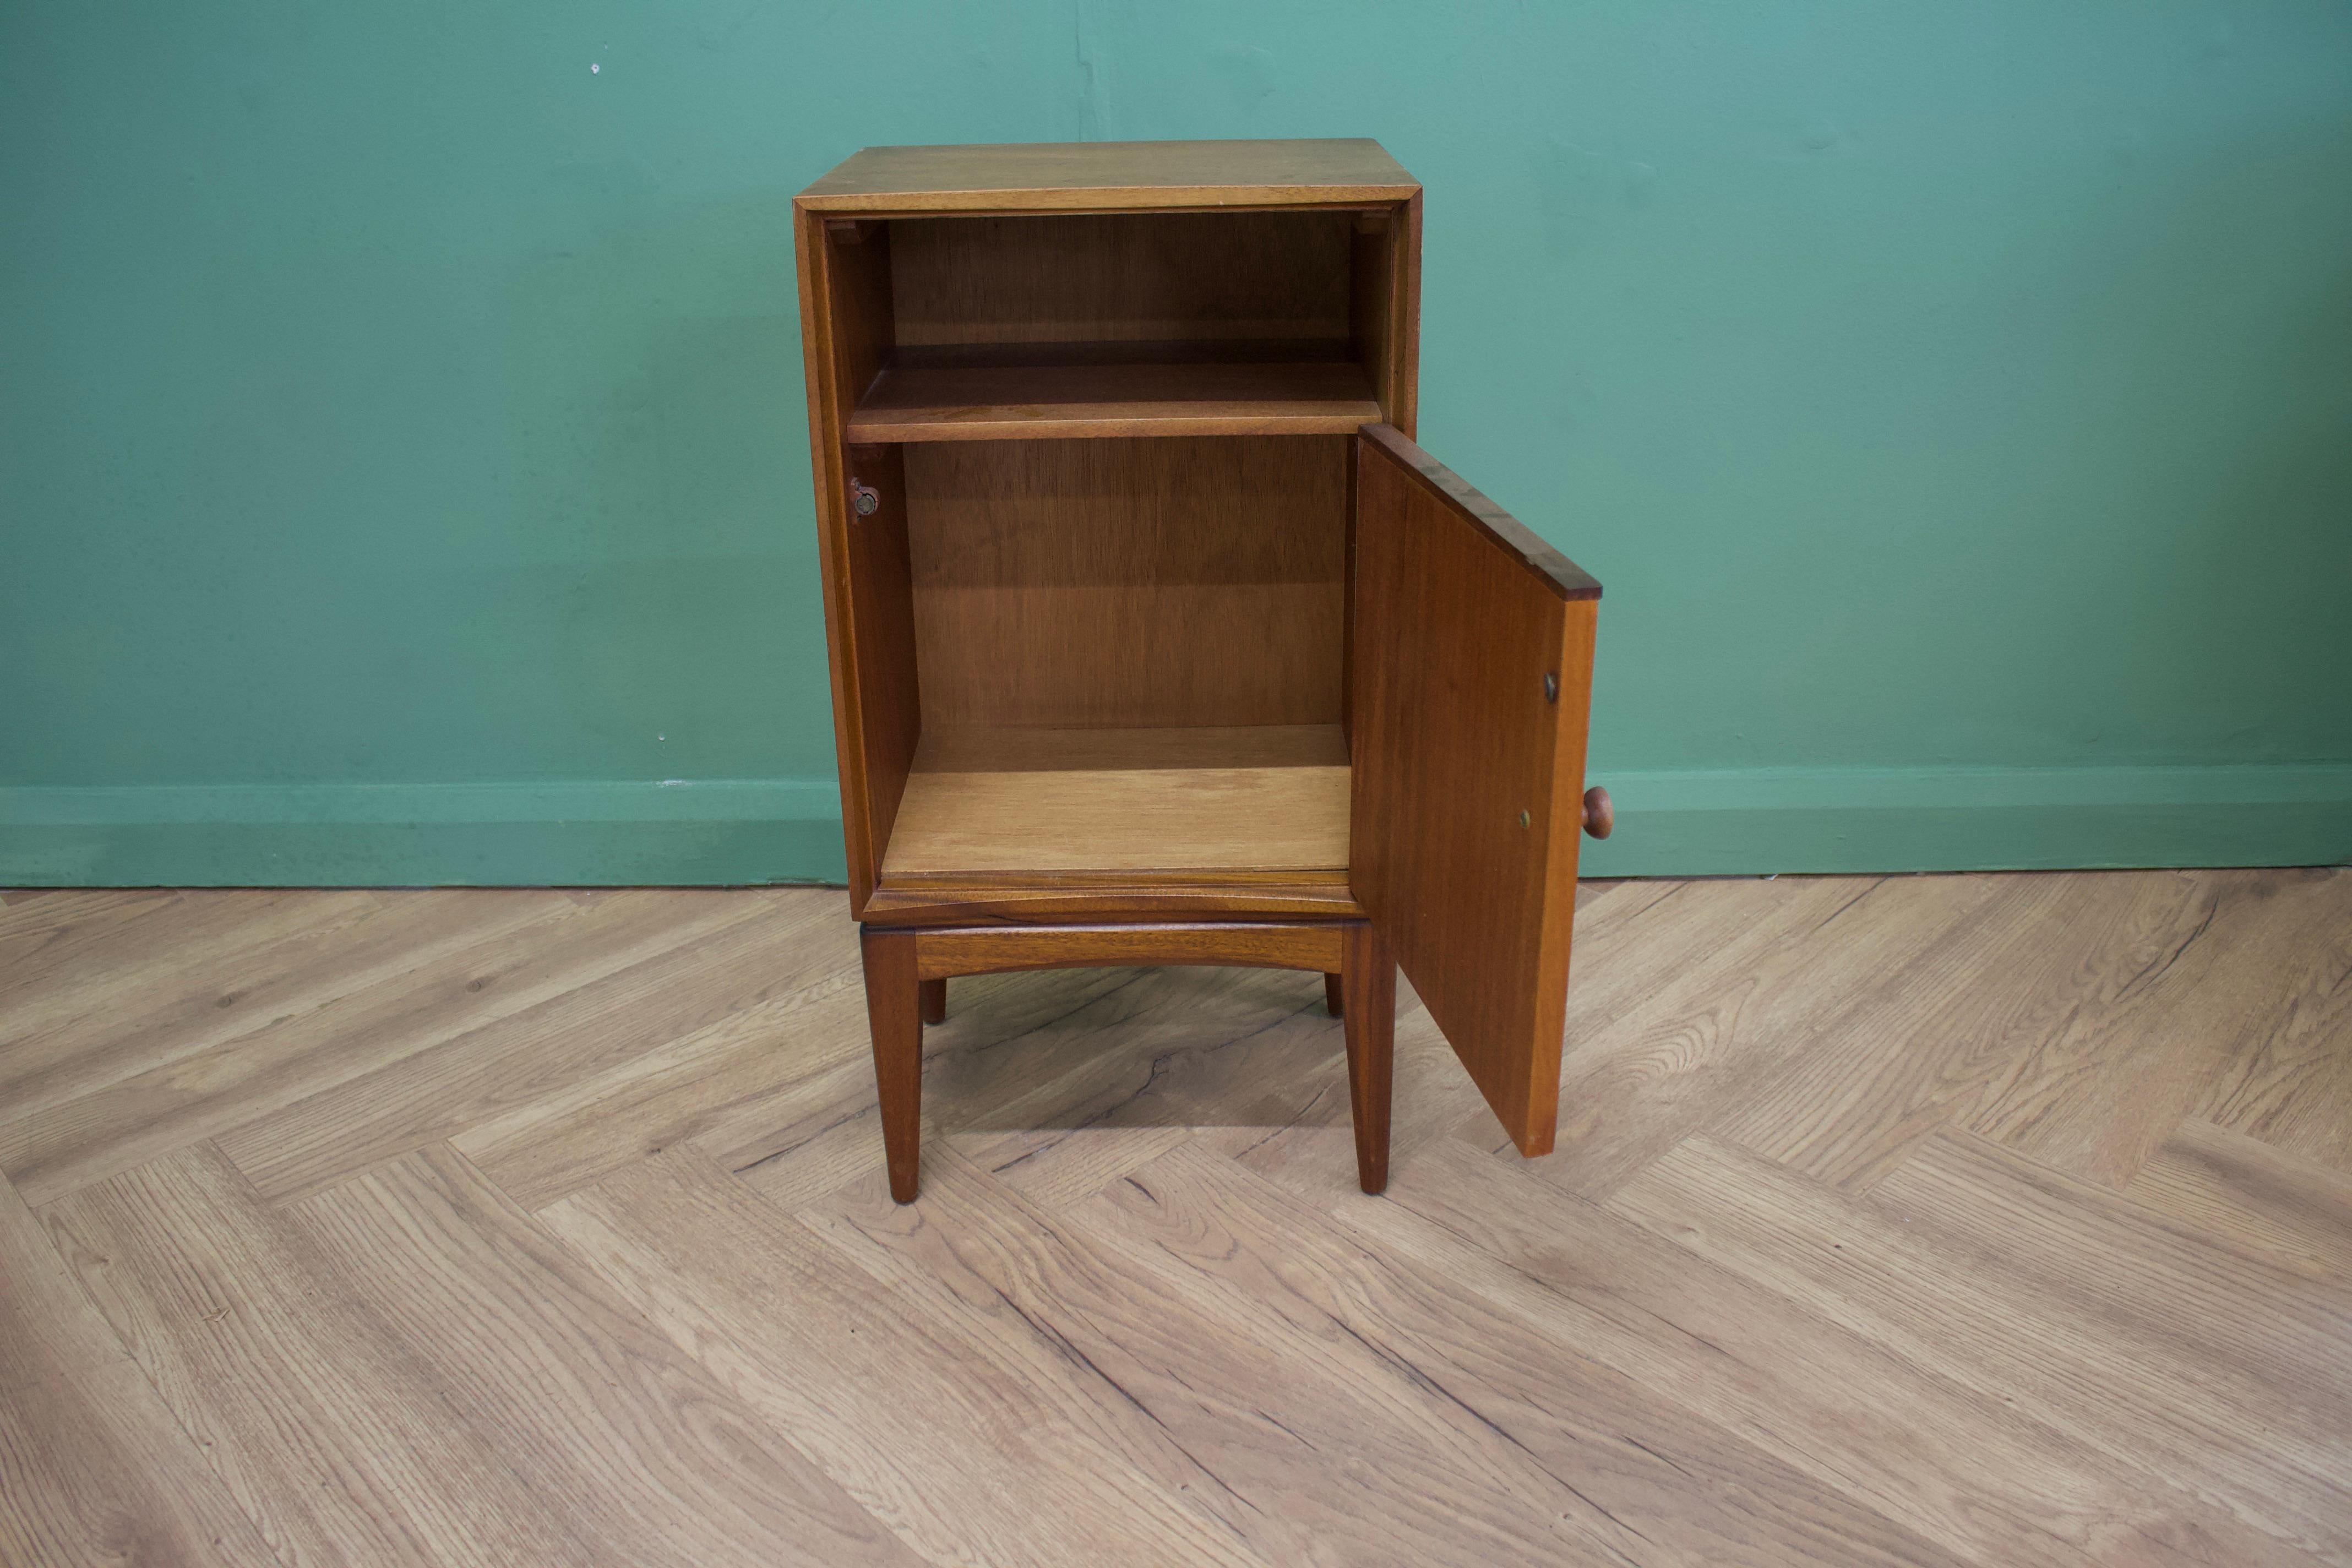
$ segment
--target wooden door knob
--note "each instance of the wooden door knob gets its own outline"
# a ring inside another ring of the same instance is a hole
[[[1605,788],[1596,786],[1588,790],[1583,796],[1583,828],[1589,835],[1599,839],[1607,839],[1613,830],[1613,803]]]

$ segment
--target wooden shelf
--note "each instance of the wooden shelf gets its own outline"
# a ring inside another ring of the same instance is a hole
[[[1349,864],[1349,773],[1345,742],[1337,725],[1192,729],[1101,730],[992,729],[925,733],[917,753],[881,864],[886,884],[989,876],[1126,872],[1342,873]]]
[[[846,439],[857,443],[1117,437],[1348,434],[1383,416],[1364,367],[1348,360],[1192,360],[1121,363],[898,364],[883,369],[845,426]]]

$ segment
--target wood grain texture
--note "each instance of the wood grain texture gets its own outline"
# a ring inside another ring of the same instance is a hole
[[[180,1014],[210,1046],[195,1056],[175,1038],[168,1058],[98,1087],[45,1114],[0,1125],[0,1166],[37,1206],[96,1179],[301,1100],[427,1048],[449,1034],[505,1018],[565,994],[682,939],[677,922],[690,904],[644,894],[622,894],[589,906],[504,890],[484,900],[444,892],[436,921],[430,903],[415,903],[359,950],[329,942],[280,956],[289,967],[256,966],[237,973],[242,983],[192,995]],[[742,919],[753,911],[707,899],[699,903],[704,926]]]
[[[1365,1204],[1305,1180],[1285,1180],[1286,1189],[1412,1261],[1412,1269],[1453,1279],[1646,1387],[1670,1389],[1692,1411],[1971,1561],[2005,1564],[2293,1563],[2304,1557],[2128,1462],[2116,1461],[2017,1410],[2013,1402],[1940,1376],[1836,1318],[1821,1314],[1598,1206],[1519,1177],[1513,1167],[1448,1139],[1430,1146],[1423,1179],[1400,1186],[1391,1204]]]
[[[1387,212],[1360,215],[1354,230],[1350,305],[1351,331],[1359,360],[1373,375],[1384,421],[1410,440],[1416,431],[1420,297],[1419,279],[1423,197],[1418,194]]]
[[[181,905],[184,901],[180,890],[165,889],[111,889],[46,888],[0,890],[0,942],[8,942],[11,953],[26,951],[16,944],[27,942],[32,951],[72,942],[76,933],[97,922],[101,930],[117,919],[134,918],[138,913]]]
[[[2000,919],[2024,923],[2039,918],[2041,884],[2033,879],[1926,878],[1811,878],[1769,882],[1735,880],[1694,900],[1690,885],[1630,884],[1605,901],[1621,918],[1579,928],[1578,980],[1569,997],[1570,1043],[1563,1055],[1559,1152],[1539,1169],[1543,1179],[1586,1196],[1601,1198],[1695,1131],[1738,1127],[1760,1102],[1779,1103],[1798,1075],[1789,1065],[1812,1047],[1827,1051],[1868,1039],[1885,1068],[1905,1058],[1911,1037],[1853,1009],[1855,997],[1926,955],[1932,963],[1975,910],[2001,905]],[[1501,1142],[1487,1115],[1471,1112],[1460,1134],[1489,1149]]]
[[[383,1320],[341,1288],[327,1259],[288,1217],[268,1208],[216,1151],[202,1142],[77,1193],[47,1210],[53,1242],[181,1423],[203,1447],[230,1491],[282,1558],[297,1563],[587,1565],[595,1560],[588,1545],[493,1453],[484,1435],[449,1418],[435,1378],[402,1348]]]
[[[880,1123],[890,1190],[897,1203],[910,1203],[917,1194],[919,1182],[923,1037],[919,990],[920,977],[917,933],[868,927],[861,932],[861,954]]]
[[[923,737],[885,865],[886,880],[894,889],[985,876],[1026,879],[1097,876],[1126,880],[1137,873],[1256,876],[1322,873],[1342,882],[1347,863],[1348,753],[1336,724],[1157,729],[933,729]]]
[[[1348,1299],[1343,1286],[1296,1302],[1265,1289],[1239,1292],[1122,1239],[1090,1211],[1087,1223],[1055,1223],[969,1163],[949,1158],[923,1206],[892,1211],[851,1188],[810,1211],[824,1236],[916,1303],[949,1308],[991,1343],[1038,1336],[1066,1344],[1069,1362],[1146,1415],[1208,1474],[1203,1502],[1231,1518],[1242,1542],[1270,1561],[1301,1561],[1316,1542],[1328,1561],[1376,1563],[1528,1560],[1583,1564],[1612,1562],[1605,1542],[1622,1535],[1548,1453],[1529,1454],[1445,1392],[1452,1380]],[[1201,1248],[1213,1259],[1236,1251],[1227,1232]],[[1160,1190],[1150,1166],[1131,1179],[1147,1194]]]
[[[2251,945],[2257,956],[2244,984],[2255,988],[2221,1038],[2193,1109],[2200,1118],[2352,1175],[2352,1127],[2339,1112],[2352,1088],[2352,927],[2341,909],[2341,868],[2289,874],[2254,882],[2255,894],[2282,905],[2282,918],[2268,921]],[[2278,954],[2291,954],[2285,985],[2279,986]]]
[[[1370,426],[1358,446],[1353,598],[1351,887],[1520,1151],[1540,1155],[1553,1147],[1579,845],[1597,587],[1549,549],[1525,545],[1521,529],[1391,430]]]
[[[895,341],[900,352],[950,346],[1229,344],[1258,349],[1286,344],[1330,360],[1349,358],[1353,215],[1342,212],[1259,212],[1223,214],[1140,213],[1102,216],[977,217],[897,222],[890,228]]]
[[[652,1323],[695,1352],[736,1396],[777,1428],[791,1431],[861,1504],[932,1562],[1012,1562],[1087,1568],[1107,1562],[1241,1568],[1265,1562],[1181,1492],[1100,1439],[1103,1405],[1073,1401],[971,1352],[971,1336],[912,1312],[880,1280],[690,1152],[669,1152],[547,1210],[547,1222]]]
[[[811,184],[796,199],[796,206],[812,211],[1003,211],[1385,204],[1416,195],[1420,186],[1370,138],[1304,141],[1219,141],[878,147],[863,149]]]
[[[1387,1458],[1383,1467],[1460,1507],[1461,1540],[1420,1547],[1418,1561],[1446,1551],[1472,1560],[1507,1560],[1507,1532],[1544,1518],[1555,1531],[1540,1559],[1663,1564],[1687,1563],[1954,1563],[1962,1561],[1826,1486],[1813,1484],[1707,1423],[1645,1400],[1634,1384],[1580,1357],[1558,1357],[1523,1319],[1488,1303],[1442,1271],[1402,1268],[1374,1241],[1323,1224],[1321,1213],[1189,1147],[1160,1158],[1091,1200],[1086,1217],[1099,1220],[1107,1250],[1150,1263],[1154,1275],[1192,1284],[1255,1328],[1249,1337],[1264,1344],[1286,1327],[1301,1358],[1326,1368],[1317,1389],[1360,1388],[1374,1408],[1361,1429],[1442,1434],[1439,1458]],[[1344,1426],[1323,1426],[1303,1409],[1293,1431],[1355,1449]],[[1401,1544],[1366,1556],[1412,1562],[1417,1555]],[[1467,1463],[1478,1472],[1475,1483],[1452,1467]]]
[[[986,1016],[978,1019],[972,1055],[950,1054],[930,1064],[942,1143],[1042,1203],[1063,1205],[1082,1198],[1132,1167],[1138,1156],[1201,1136],[1223,1147],[1276,1137],[1308,1106],[1329,1103],[1340,1142],[1349,1139],[1342,1032],[1328,1023],[1313,974],[1276,970],[1160,968],[1071,971],[1033,977],[990,1009],[1003,1017],[1016,995],[1037,1029],[1007,1042]],[[1350,1153],[1331,1163],[1328,1179],[1352,1186],[1355,1168]],[[1180,1016],[1167,1010],[1180,995],[1192,1009]]]
[[[924,773],[1032,773],[1071,770],[1101,771],[1346,767],[1349,760],[1345,740],[1336,724],[1079,729],[929,728],[923,737],[914,765]]]
[[[1168,988],[1171,981],[1209,974],[1233,978],[1210,989],[1214,998],[1235,1000],[1208,1011],[1222,1021],[1242,1011],[1262,1027],[1266,1008],[1259,987],[1248,983],[1283,979],[1276,972],[1084,970],[972,979],[961,984],[956,1016],[924,1039],[928,1127],[935,1143],[968,1135],[986,1142],[1004,1135],[1001,1129],[1070,1126],[1067,1094],[1072,1073],[1111,1074],[1114,1057],[1132,1075],[1138,1041],[1107,1052],[1102,1037],[1081,1038],[1081,1029]],[[878,1109],[863,993],[852,992],[853,1009],[825,1022],[856,1045],[857,1058],[795,1076],[748,1095],[700,1123],[689,1139],[732,1175],[781,1203],[795,1205],[876,1172]],[[1179,1052],[1161,1072],[1162,1082],[1186,1058]],[[1243,996],[1259,1003],[1245,1010]]]
[[[2067,1291],[2086,1276],[2102,1280],[2098,1336],[2093,1353],[2113,1365],[2131,1361],[2145,1375],[2199,1391],[2217,1406],[2246,1406],[2283,1391],[2291,1394],[2270,1411],[2264,1425],[2273,1453],[2295,1458],[2352,1495],[2352,1473],[2343,1463],[2352,1447],[2352,1360],[2345,1352],[2352,1304],[2340,1291],[2220,1254],[2199,1235],[2093,1184],[2076,1181],[1967,1133],[1941,1134],[1877,1189],[1886,1206],[1915,1229],[1949,1240],[1958,1255],[2000,1257],[2000,1266],[2035,1304],[2068,1311]]]
[[[1013,927],[927,930],[912,934],[918,973],[925,980],[1023,970],[1090,966],[1191,964],[1325,970],[1340,963],[1358,928],[1322,924],[1219,922],[1207,924]]]
[[[0,1180],[0,1561],[26,1567],[89,1563],[249,1564],[272,1562],[270,1548],[72,1278],[18,1194]],[[75,913],[62,905],[54,913],[71,921]]]
[[[185,907],[185,900],[173,889],[52,889],[24,891],[0,899],[0,998],[5,998],[95,948],[104,948],[122,927],[147,915],[167,913]]]
[[[1570,600],[1600,598],[1601,584],[1483,493],[1426,453],[1396,428],[1375,424],[1360,432],[1360,466],[1367,450],[1376,451],[1392,466],[1396,474],[1439,502],[1493,544],[1505,557],[1548,584],[1557,596]]]
[[[879,606],[880,624],[869,626],[874,605],[861,616],[856,568],[881,546],[887,561],[887,539],[851,543],[850,455],[841,434],[847,416],[877,374],[890,342],[888,251],[880,236],[829,222],[795,205],[794,231],[814,497],[845,846],[853,910],[862,907],[872,890],[883,836],[876,832],[873,806],[877,793],[888,799],[889,762],[908,701],[895,633],[904,607]],[[866,700],[868,677],[877,682],[871,735]],[[877,775],[870,751],[882,758]]]
[[[279,1109],[247,1098],[239,1124],[218,1137],[216,1143],[265,1195],[276,1201],[316,1192],[386,1160],[454,1137],[478,1154],[478,1134],[575,1114],[593,1102],[616,1125],[629,1121],[621,1101],[683,1058],[709,1071],[740,1043],[769,1041],[796,1016],[809,984],[839,958],[816,934],[838,921],[838,900],[804,889],[647,896],[627,925],[635,940],[618,953],[607,952],[568,989],[517,1009],[477,1006],[429,1024],[373,1066]]]
[[[840,919],[837,895],[809,889],[793,895],[821,919],[782,924],[790,956],[763,955],[756,969],[733,981],[744,989],[731,997],[723,984],[681,989],[700,1005],[678,1009],[675,1025],[640,1018],[624,1029],[654,1023],[657,1047],[576,1058],[569,1050],[509,1047],[505,1056],[538,1058],[556,1070],[541,1072],[485,1065],[484,1094],[455,1079],[443,1105],[461,1130],[450,1141],[520,1205],[534,1210],[664,1149],[747,1117],[761,1121],[772,1106],[845,1071],[870,1086],[872,1068],[855,926]]]
[[[794,204],[809,412],[853,915],[868,917],[924,725],[1229,726],[1328,723],[1344,718],[1350,431],[1384,412],[1412,429],[1418,351],[1420,189],[1376,143],[1363,141],[866,149],[811,186]],[[1122,912],[1219,908],[1214,890],[1159,893]],[[883,920],[937,918],[940,901],[920,894],[885,900]],[[1115,910],[1112,900],[1060,892],[1048,918]],[[1014,918],[1009,901],[982,897],[945,918]],[[966,447],[1007,449],[992,458],[946,456]],[[1278,912],[1263,899],[1234,913]]]
[[[1226,873],[1061,873],[929,878],[881,887],[865,907],[866,922],[914,925],[963,924],[978,921],[1088,923],[1108,919],[1248,920],[1281,917],[1318,920],[1362,918],[1366,911],[1348,889],[1344,872]]]
[[[1348,1031],[1364,1180],[1385,1179],[1387,1142],[1386,1011],[1380,1005],[1382,980],[1392,987],[1393,971],[1384,967],[1385,954],[1364,921],[1346,925],[1217,923],[1107,926],[1048,925],[910,931],[864,927],[861,944],[878,1102],[891,1194],[898,1204],[912,1203],[918,1192],[923,1024],[929,1023],[928,987],[952,976],[1119,964],[1290,968],[1326,972],[1336,964],[1359,975],[1359,1022]]]
[[[1881,1192],[1855,1198],[1729,1146],[1698,1137],[1653,1164],[1610,1200],[1619,1212],[1961,1384],[2013,1404],[2038,1421],[2121,1462],[2150,1468],[2260,1532],[2333,1562],[2352,1553],[2352,1476],[2343,1464],[2341,1427],[2331,1438],[2313,1432],[2306,1415],[2292,1436],[2273,1423],[2305,1411],[2286,1386],[2272,1385],[2249,1405],[2242,1381],[2231,1396],[2201,1374],[2182,1381],[2183,1347],[2109,1317],[2135,1304],[2083,1259],[2059,1260],[2071,1286],[2053,1297],[2034,1281],[2060,1237],[2034,1238],[2036,1256],[2018,1265],[2009,1261],[2021,1238],[2011,1228],[1995,1246],[1927,1224],[1920,1212]],[[2176,1329],[2200,1321],[2193,1310],[2169,1318]],[[2168,1351],[2154,1365],[2141,1359],[2148,1350]]]
[[[2043,1099],[2075,1078],[2074,1089],[2124,1085],[2129,1078],[2109,1074],[2103,1058],[2147,1044],[2157,1060],[2188,1061],[2164,1034],[2179,999],[2220,994],[2198,987],[2207,947],[2189,948],[2212,917],[2220,879],[2158,874],[2096,884],[2064,878],[2017,882],[2000,904],[1979,904],[1912,961],[1890,963],[1843,993],[1850,1016],[1822,1031],[1768,1093],[1757,1095],[1720,1127],[1725,1134],[1815,1176],[1858,1191],[1870,1186],[1942,1126],[1970,1122],[1996,1102]],[[1911,1048],[1898,1053],[1862,1043],[1883,1032],[1915,1037]],[[2084,993],[2097,994],[2105,1005],[2084,1007]]]
[[[0,1119],[47,1170],[95,1173],[32,1212],[0,1186],[0,1560],[34,1568],[106,1562],[600,1564],[707,1561],[1000,1563],[1909,1563],[2001,1568],[2286,1568],[2352,1561],[2352,1190],[2327,1155],[2352,1121],[2352,1026],[2332,999],[2352,914],[2352,870],[1747,879],[1582,886],[1558,1151],[1530,1162],[1508,1142],[1410,984],[1397,986],[1388,1188],[1361,1195],[1346,1037],[1316,968],[1087,967],[960,977],[946,1022],[919,1030],[924,1193],[904,1208],[888,1197],[857,934],[833,890],[9,895],[0,1071],[24,1068]],[[120,1087],[152,1073],[150,1128]]]
[[[1350,770],[1344,765],[911,773],[882,868],[885,882],[902,887],[918,879],[963,879],[977,874],[1188,872],[1288,873],[1348,869]]]
[[[508,921],[554,919],[559,912],[542,902],[468,909],[460,921],[415,905],[390,911],[373,893],[325,900],[257,890],[192,901],[189,919],[167,923],[152,950],[165,955],[144,964],[124,957],[148,948],[146,940],[101,942],[77,956],[58,956],[44,978],[31,965],[9,971],[16,984],[0,1018],[0,1122],[17,1121],[154,1068],[205,1051],[290,1008],[304,1010],[319,994],[321,976],[310,966],[322,943],[361,921],[413,963],[422,932],[430,931],[436,954],[464,935],[506,929]],[[350,944],[336,942],[330,986],[348,986],[353,959]],[[222,973],[237,975],[239,985],[214,987],[208,982]]]
[[[849,511],[844,558],[847,574],[848,656],[858,710],[862,766],[856,771],[873,856],[888,844],[922,728],[907,494],[900,447],[887,446],[850,447],[845,464],[850,481],[873,492],[878,504],[870,515]]]
[[[2308,1162],[2254,1139],[2195,1119],[2185,1121],[2134,1174],[2125,1192],[2139,1204],[2171,1215],[2203,1237],[2264,1263],[2321,1282],[2352,1280],[2352,1176]]]
[[[846,424],[849,439],[861,442],[917,442],[1155,437],[1345,435],[1382,415],[1366,372],[1352,362],[1205,363],[913,368],[886,369]]]
[[[1141,727],[1324,724],[1339,721],[1349,437],[1255,437],[1106,441],[992,441],[913,445],[905,448],[922,712],[926,727]]]
[[[444,1390],[450,1416],[489,1438],[499,1455],[610,1563],[911,1565],[920,1561],[802,1454],[760,1422],[694,1361],[626,1308],[596,1275],[445,1145],[415,1153],[295,1206],[295,1217]]]
[[[1391,1140],[1396,968],[1379,925],[1368,921],[1347,927],[1338,975],[1339,1005],[1333,1006],[1330,990],[1326,991],[1326,1010],[1342,1018],[1347,1051],[1350,1117],[1355,1141],[1360,1187],[1366,1194],[1380,1194],[1387,1186]]]

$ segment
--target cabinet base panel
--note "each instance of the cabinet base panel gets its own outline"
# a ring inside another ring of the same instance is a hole
[[[881,867],[884,883],[1200,874],[1317,874],[1344,878],[1349,860],[1349,767],[1339,725],[1122,730],[998,729],[925,733],[897,812]]]

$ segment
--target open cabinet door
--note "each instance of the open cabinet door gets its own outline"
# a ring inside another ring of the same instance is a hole
[[[1350,717],[1351,804],[1350,884],[1424,1004],[1519,1149],[1529,1156],[1549,1152],[1554,1140],[1582,805],[1581,796],[1598,583],[1389,426],[1363,426],[1355,452]]]

